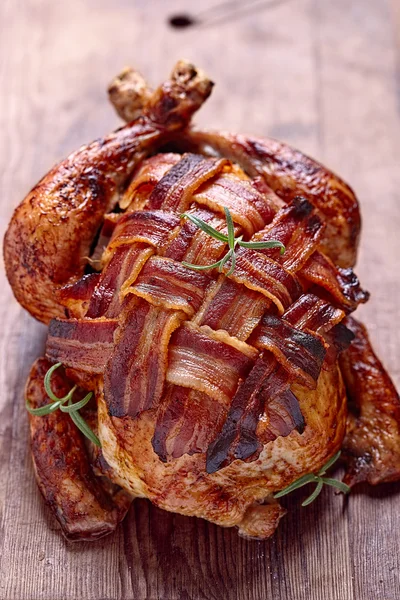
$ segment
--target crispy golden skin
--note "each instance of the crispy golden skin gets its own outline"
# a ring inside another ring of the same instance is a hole
[[[343,444],[343,457],[348,467],[344,481],[351,486],[361,482],[367,482],[373,485],[385,482],[397,481],[400,477],[400,398],[390,378],[373,350],[365,327],[353,318],[348,318],[346,324],[356,336],[350,346],[341,356],[340,364],[350,402],[350,413],[348,419],[346,434]]]
[[[176,66],[169,80],[152,94],[148,94],[148,101],[140,117],[135,121],[104,138],[82,147],[52,169],[32,190],[14,212],[4,240],[4,257],[7,275],[16,298],[34,317],[47,324],[51,318],[64,315],[64,311],[55,297],[55,291],[61,286],[82,276],[87,263],[93,241],[106,213],[116,204],[120,190],[140,159],[157,147],[166,142],[174,131],[178,131],[186,125],[194,111],[198,109],[211,92],[212,84],[203,73],[181,60]]]
[[[273,494],[304,474],[317,470],[341,447],[346,425],[346,396],[339,368],[335,364],[321,372],[316,390],[293,386],[307,425],[303,434],[293,431],[288,437],[279,437],[265,446],[258,460],[248,463],[237,460],[227,467],[213,474],[207,474],[205,468],[206,458],[205,453],[184,456],[171,462],[161,462],[153,449],[151,442],[155,426],[154,411],[145,411],[136,419],[110,417],[100,389],[98,393],[99,434],[105,459],[117,474],[122,486],[135,496],[148,498],[160,508],[187,515],[201,517],[223,526],[233,526],[246,527],[250,507],[255,508],[259,502],[271,500]],[[262,529],[257,537],[264,537]],[[250,537],[256,537],[254,530]]]
[[[112,532],[124,517],[131,503],[131,496],[119,487],[110,483],[105,477],[96,477],[87,451],[81,435],[67,414],[57,411],[44,417],[30,415],[31,444],[32,456],[37,482],[45,500],[57,517],[65,536],[71,540],[94,540]],[[26,396],[33,408],[41,407],[50,401],[46,394],[43,383],[44,377],[51,364],[45,359],[38,359],[32,367],[26,386]],[[58,397],[64,396],[74,385],[58,370],[52,377],[52,389]]]

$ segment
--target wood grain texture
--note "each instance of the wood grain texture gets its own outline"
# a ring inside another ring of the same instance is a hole
[[[119,124],[106,100],[105,85],[124,64],[134,64],[156,85],[179,57],[186,57],[206,69],[218,85],[197,120],[202,125],[282,138],[323,161],[349,181],[361,198],[364,221],[361,252],[357,271],[373,299],[358,312],[368,325],[376,348],[399,385],[399,335],[400,169],[400,16],[397,0],[288,0],[259,2],[236,19],[187,30],[173,30],[165,24],[169,14],[197,11],[200,3],[193,0],[71,0],[65,3],[48,0],[2,0],[0,4],[0,148],[1,232],[2,236],[12,211],[28,190],[54,163],[81,144],[107,132]],[[290,510],[272,541],[245,542],[233,531],[220,529],[208,523],[163,512],[144,501],[136,501],[123,525],[115,534],[96,543],[66,544],[43,503],[35,484],[27,445],[28,431],[22,391],[31,363],[43,350],[45,330],[18,307],[5,280],[2,265],[0,293],[1,324],[0,401],[0,600],[73,600],[78,599],[137,600],[397,600],[400,596],[400,484],[388,485],[373,489],[361,488],[345,502],[326,489],[312,506],[302,509],[297,495],[284,502]],[[217,0],[202,1],[201,11],[216,4]]]

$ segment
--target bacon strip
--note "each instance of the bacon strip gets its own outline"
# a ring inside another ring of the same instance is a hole
[[[134,297],[124,308],[120,318],[120,324],[116,334],[116,342],[114,351],[106,366],[104,378],[104,386],[105,398],[110,415],[120,417],[128,415],[134,418],[143,411],[156,407],[161,397],[167,368],[168,346],[171,334],[181,324],[181,313],[170,311],[150,305]]]
[[[148,206],[152,209],[161,209],[169,211],[182,212],[187,208],[193,194],[204,182],[218,174],[227,162],[226,159],[216,159],[206,158],[202,155],[192,154],[188,153],[163,176],[153,190],[148,201]]]
[[[265,199],[247,180],[239,179],[234,174],[224,173],[215,181],[210,182],[205,185],[193,196],[193,200],[223,214],[225,206],[231,211],[233,221],[239,224],[243,229],[248,239],[251,238],[254,233],[262,228],[271,221],[275,213],[274,207],[271,207]]]
[[[201,230],[188,219],[182,221],[180,229],[164,251],[164,256],[179,261],[185,260],[186,262],[199,265],[206,265],[218,261],[223,255],[227,246],[224,242],[217,241]],[[218,217],[211,211],[204,209],[192,208],[187,212],[201,219],[210,225],[216,230],[226,234],[227,232],[226,221]]]
[[[279,250],[274,250],[272,255],[270,250],[259,250],[275,258],[289,271],[294,273],[301,268],[316,249],[321,239],[325,226],[321,220],[312,204],[302,197],[297,197],[287,206],[281,209],[277,214],[273,222],[255,235],[252,241],[261,241],[276,240],[280,241],[285,245],[286,249],[285,253],[279,257]]]
[[[244,285],[249,288],[260,292],[268,298],[276,305],[280,315],[300,296],[302,289],[299,282],[296,277],[287,271],[275,261],[259,252],[248,248],[240,248],[236,252],[236,262],[235,271],[229,276],[235,281]],[[231,261],[227,261],[224,271],[228,271],[231,265]]]
[[[64,366],[92,374],[102,374],[105,368],[106,363],[113,350],[113,336],[118,324],[116,319],[104,319],[98,320],[92,319],[78,320],[54,319],[50,322],[46,347],[46,357],[53,362],[62,362]]]
[[[169,350],[167,381],[176,385],[192,388],[205,393],[223,404],[229,405],[230,400],[235,392],[239,380],[247,375],[258,353],[255,349],[221,331],[216,332],[207,327],[198,327],[189,323],[185,323],[172,337]]]
[[[122,246],[116,249],[110,261],[101,274],[100,278],[93,292],[86,317],[91,318],[98,318],[102,316],[106,316],[112,318],[119,315],[121,308],[121,304],[120,293],[123,293],[124,289],[129,287],[136,278],[144,264],[154,251],[145,244],[136,244]]]
[[[203,304],[196,316],[194,322],[199,325],[207,325],[215,330],[222,329],[226,331],[240,340],[245,341],[260,321],[263,315],[271,303],[267,298],[255,291],[247,288],[221,275],[216,284],[212,287],[206,296]]]
[[[123,195],[119,203],[121,209],[129,211],[132,210],[140,210],[145,207],[147,201],[155,186],[170,168],[181,160],[181,155],[172,153],[159,153],[141,162],[139,167],[133,175],[131,183]]]
[[[93,293],[99,282],[100,274],[98,273],[91,273],[85,275],[75,283],[64,286],[57,291],[57,297],[60,303],[68,309],[70,316],[77,318],[83,318],[86,313]]]
[[[140,242],[155,247],[157,250],[167,243],[169,237],[175,228],[180,224],[180,218],[168,212],[160,211],[141,211],[128,213],[122,216],[116,227],[107,251],[108,254],[112,254],[113,250],[118,247],[125,244],[131,244],[135,242]]]
[[[226,416],[227,410],[224,406],[204,393],[188,388],[168,384],[164,397],[162,409],[158,413],[152,444],[154,450],[164,463],[169,459],[179,458],[185,454],[191,455],[195,453],[205,452],[214,435],[215,427],[220,428]]]
[[[200,307],[205,291],[212,280],[209,275],[188,268],[172,260],[160,257],[152,257],[146,263],[134,285],[126,289],[124,293],[132,293],[145,299],[152,304],[163,306],[164,308],[184,311],[188,316],[192,316]]]
[[[347,348],[353,338],[352,334],[341,322],[345,316],[344,312],[318,297],[313,294],[304,294],[297,302],[292,305],[284,315],[285,321],[300,329],[322,335],[324,340],[329,344],[325,355],[324,363],[328,369],[337,359],[338,354]]]
[[[329,258],[319,252],[315,252],[303,267],[300,272],[301,276],[307,281],[320,287],[327,291],[332,297],[339,307],[348,312],[354,311],[360,303],[365,303],[369,297],[369,293],[363,290],[360,286],[358,279],[351,268],[347,269],[337,268]]]
[[[266,444],[280,436],[286,437],[296,428],[301,434],[304,429],[305,423],[299,405],[297,398],[290,389],[286,389],[281,395],[272,399],[268,404],[267,409],[263,416],[258,421],[256,431],[257,437],[262,444]]]
[[[319,337],[292,327],[285,320],[267,313],[251,337],[250,344],[255,346],[261,350],[269,350],[292,378],[302,384],[314,390],[326,353],[325,347]]]
[[[340,322],[344,318],[345,314],[343,311],[333,306],[326,301],[313,294],[308,293],[302,295],[285,313],[285,319],[288,323],[301,329],[314,331],[318,333],[322,333],[327,331]]]
[[[256,432],[260,414],[266,413],[268,419],[268,406],[274,399],[278,400],[283,395],[285,405],[287,405],[287,391],[289,387],[288,376],[278,364],[272,355],[268,353],[266,356],[261,355],[257,360],[247,379],[241,382],[232,402],[228,415],[221,432],[208,449],[207,454],[206,469],[208,473],[213,473],[229,464],[235,459],[245,460],[258,455],[262,448]],[[294,427],[303,428],[304,422],[299,408],[291,413],[287,413],[287,422],[283,421],[280,428],[276,417],[274,421],[275,429],[279,428],[279,435],[288,435]],[[276,413],[276,406],[274,405],[274,413]]]

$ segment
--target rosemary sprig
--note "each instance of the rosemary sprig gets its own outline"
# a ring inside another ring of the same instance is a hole
[[[51,385],[51,377],[54,371],[62,365],[62,363],[57,363],[48,370],[44,378],[44,385],[46,393],[52,402],[41,407],[32,409],[27,398],[26,403],[26,407],[30,414],[37,416],[44,416],[52,413],[59,409],[63,412],[68,413],[74,423],[83,434],[92,442],[97,446],[101,447],[100,441],[83,418],[78,411],[86,405],[90,400],[93,394],[91,391],[80,401],[73,403],[72,400],[73,395],[77,388],[76,384],[62,399],[57,397],[52,390]]]
[[[216,267],[221,272],[223,267],[230,258],[231,260],[231,266],[225,275],[231,275],[235,269],[236,259],[235,250],[237,246],[254,249],[261,249],[279,247],[282,255],[285,251],[285,247],[281,242],[277,240],[250,242],[243,241],[243,235],[235,238],[235,234],[233,220],[230,212],[228,208],[224,207],[225,214],[228,232],[228,235],[221,233],[201,219],[189,213],[183,213],[180,218],[187,218],[197,226],[201,230],[211,237],[217,240],[228,244],[228,251],[220,261],[207,265],[196,265],[182,261],[183,265],[195,270],[208,270]]]
[[[341,453],[339,450],[335,455],[330,458],[317,474],[308,474],[301,477],[282,490],[274,494],[274,498],[280,498],[305,485],[311,483],[315,483],[317,484],[312,494],[303,501],[302,506],[306,506],[310,504],[315,500],[322,490],[324,484],[329,485],[338,489],[347,495],[350,491],[350,487],[341,481],[333,478],[323,477],[329,468],[337,461]]]

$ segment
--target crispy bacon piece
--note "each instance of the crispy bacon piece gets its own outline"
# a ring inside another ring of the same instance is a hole
[[[76,318],[83,318],[86,313],[94,291],[99,282],[100,274],[98,273],[91,273],[83,276],[81,279],[74,283],[64,286],[57,291],[57,296],[60,303],[67,308],[70,316]]]
[[[343,445],[342,457],[348,466],[344,480],[350,487],[362,481],[374,485],[384,482],[397,481],[400,477],[400,398],[388,374],[372,349],[365,326],[349,316],[345,323],[355,337],[348,349],[341,354],[340,363],[350,401],[350,413],[348,417],[346,436]]]
[[[279,211],[272,223],[254,236],[254,241],[261,241],[276,240],[280,241],[285,245],[286,249],[285,253],[279,257],[279,249],[274,251],[276,259],[289,271],[293,273],[297,272],[306,262],[316,249],[321,239],[325,226],[321,220],[312,204],[304,198],[296,197],[290,204]],[[271,250],[259,250],[271,255]]]
[[[128,415],[134,417],[143,411],[156,407],[161,397],[167,368],[168,346],[171,334],[181,324],[181,313],[174,311],[167,311],[161,308],[150,305],[134,297],[125,307],[120,317],[119,327],[116,332],[116,342],[114,351],[107,364],[104,375],[104,393],[110,415],[120,417]]]
[[[261,229],[272,220],[275,212],[274,207],[270,205],[260,193],[247,181],[239,178],[234,174],[228,173],[224,173],[214,181],[214,180],[202,186],[193,197],[194,201],[200,204],[204,204],[209,208],[217,211],[223,214],[225,206],[231,211],[233,221],[239,225],[245,233],[247,239],[251,237],[255,232]]]
[[[221,275],[214,286],[210,287],[209,291],[202,306],[196,316],[194,322],[199,325],[206,325],[215,330],[222,329],[231,335],[235,335],[239,340],[245,341],[260,321],[262,316],[271,303],[267,298],[253,290],[247,288]]]
[[[115,486],[111,486],[94,475],[82,437],[80,433],[68,415],[58,410],[44,417],[29,416],[31,436],[31,448],[36,477],[41,493],[60,524],[64,534],[70,541],[94,540],[112,532],[124,517],[130,505],[131,497],[126,492]],[[47,404],[49,400],[44,389],[44,376],[52,364],[44,359],[38,359],[32,367],[26,387],[26,397],[34,408]],[[58,369],[52,376],[52,389],[57,396],[62,397],[71,389],[72,385]]]
[[[151,209],[160,209],[178,212],[184,212],[188,206],[193,194],[200,186],[200,185],[220,172],[227,161],[223,159],[208,159],[201,155],[191,154],[185,154],[180,161],[176,164],[165,174],[152,191],[148,201],[148,207]]]
[[[307,293],[302,295],[285,313],[285,321],[305,331],[310,330],[319,333],[326,332],[341,321],[345,315],[343,311],[333,306],[328,302],[311,293]]]
[[[354,337],[354,335],[350,329],[346,327],[343,323],[339,323],[327,332],[323,334],[324,339],[329,345],[325,360],[325,367],[328,368],[335,364],[340,354],[349,347]]]
[[[94,289],[86,315],[89,318],[98,318],[104,316],[111,318],[118,316],[121,310],[122,306],[121,302],[123,290],[128,288],[136,278],[144,264],[154,252],[152,248],[140,243],[136,243],[131,245],[124,245],[116,249],[107,265],[102,272],[98,282]]]
[[[181,155],[172,153],[160,153],[143,161],[139,166],[133,176],[131,183],[121,198],[119,202],[121,209],[129,211],[133,210],[136,211],[144,208],[151,193],[160,180],[171,167],[181,160]]]
[[[257,423],[252,423],[251,433],[256,425],[256,435],[261,445],[266,444],[281,436],[286,438],[295,428],[301,433],[304,431],[305,421],[300,409],[298,399],[290,389],[285,387],[282,393],[272,398],[266,406],[264,414],[259,417]],[[281,382],[283,385],[285,381],[281,372],[280,372]]]
[[[247,402],[246,407],[239,424],[237,438],[230,452],[235,459],[245,460],[253,457],[257,457],[262,449],[262,443],[256,434],[260,419],[260,415],[264,414],[268,417],[270,434],[269,441],[279,436],[286,437],[295,429],[303,432],[305,424],[296,396],[289,390],[289,377],[283,368],[268,357],[272,368],[264,380],[266,387],[259,385],[258,392],[252,396],[252,402]],[[277,411],[277,405],[282,409]]]
[[[246,376],[258,354],[256,350],[243,342],[231,337],[224,331],[214,331],[205,326],[199,327],[185,322],[180,329],[173,335],[169,348],[168,367],[166,378],[168,382],[179,386],[188,387],[207,394],[222,403],[228,405],[240,379]]]
[[[59,362],[68,367],[92,374],[101,375],[104,371],[105,366],[113,350],[113,336],[118,324],[116,319],[94,319],[76,320],[54,319],[50,322],[46,348],[46,357],[54,363]]]
[[[240,248],[236,252],[236,263],[235,270],[230,276],[236,283],[241,283],[247,287],[262,293],[274,303],[281,314],[299,297],[302,291],[302,287],[296,277],[283,268],[280,264],[257,251],[247,248]],[[231,266],[231,260],[229,260],[224,268],[224,272],[228,272]]]
[[[164,396],[163,404],[158,412],[152,443],[155,452],[163,462],[173,459],[179,458],[185,454],[192,455],[196,453],[205,452],[214,435],[214,431],[219,429],[222,425],[227,413],[227,408],[217,401],[206,394],[189,388],[167,384],[167,389]]]
[[[168,246],[163,253],[167,257],[179,261],[185,260],[186,262],[199,265],[206,265],[218,261],[222,256],[226,248],[226,244],[211,237],[201,230],[188,219],[184,219],[182,223],[179,231],[171,240]],[[226,222],[212,212],[206,209],[191,208],[187,212],[201,219],[218,231],[227,234]]]
[[[298,380],[298,382],[312,389],[316,387],[316,383],[325,357],[326,351],[324,345],[319,337],[292,327],[286,320],[267,313],[262,319],[260,324],[251,337],[249,343],[261,350],[269,350],[292,378]]]
[[[349,312],[354,311],[360,303],[366,303],[369,297],[369,293],[363,290],[360,286],[358,279],[351,268],[345,269],[335,267],[332,261],[319,252],[315,252],[306,263],[301,270],[301,276],[308,282],[319,286],[325,290],[344,311]]]
[[[206,290],[212,279],[208,274],[192,270],[171,259],[159,257],[152,257],[145,264],[134,284],[125,290],[125,294],[132,293],[145,299],[152,304],[162,306],[168,309],[181,310],[191,317],[199,308]]]
[[[123,215],[115,229],[114,234],[107,250],[107,255],[112,255],[114,249],[122,245],[138,242],[152,246],[159,251],[167,242],[174,229],[179,225],[180,221],[179,217],[174,214],[159,210],[157,211],[137,211]]]

